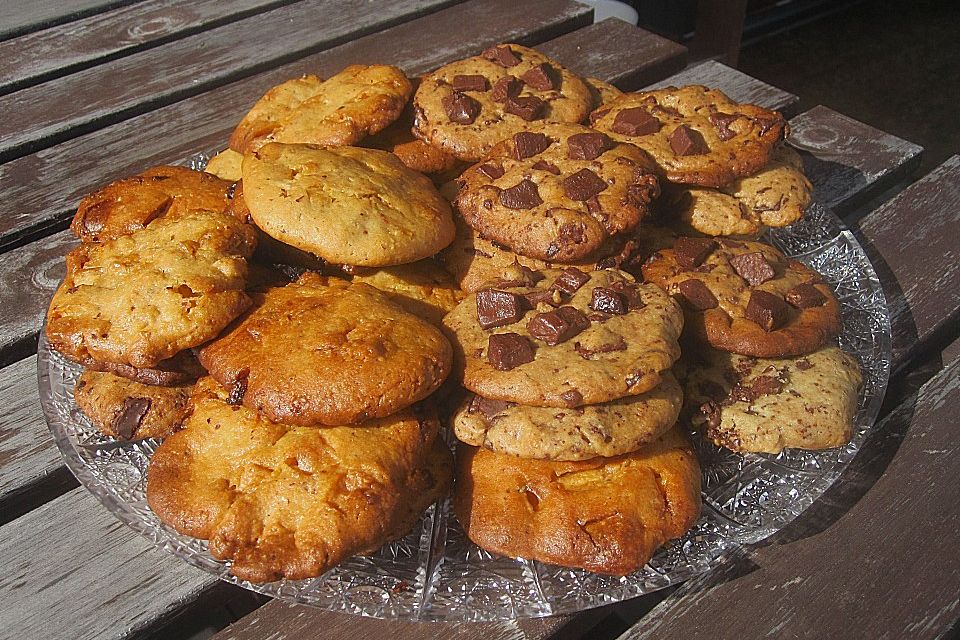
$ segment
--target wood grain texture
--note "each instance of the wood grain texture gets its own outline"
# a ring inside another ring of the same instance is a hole
[[[4,0],[0,5],[0,40],[13,37],[23,33],[63,23],[125,4],[132,4],[132,0],[32,0],[28,2],[17,0]]]
[[[383,4],[360,0],[328,0],[318,3],[296,3],[171,42],[0,97],[0,111],[6,115],[0,122],[0,161],[20,156],[81,133],[205,91],[222,84],[416,17],[450,4],[454,0],[398,0]]]
[[[474,0],[353,41],[184,100],[0,165],[0,184],[4,185],[5,205],[0,213],[0,250],[49,234],[52,229],[63,228],[81,198],[99,186],[157,164],[176,162],[198,151],[217,151],[224,148],[235,125],[263,93],[280,82],[309,72],[328,77],[350,64],[389,63],[400,65],[408,74],[422,74],[448,61],[470,55],[503,39],[534,45],[590,23],[591,12],[588,7],[566,0],[532,0],[523,4],[522,12],[514,0]]]
[[[0,68],[0,93],[6,93],[54,77],[58,77],[123,53],[138,50],[248,16],[254,13],[272,8],[290,0],[198,0],[188,3],[177,0],[149,0],[27,34],[17,38],[0,42],[0,59],[5,61]]]

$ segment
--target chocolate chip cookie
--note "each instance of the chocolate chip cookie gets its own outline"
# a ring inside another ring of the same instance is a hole
[[[688,331],[698,339],[722,350],[758,357],[785,357],[810,353],[837,336],[841,328],[838,301],[816,271],[797,261],[789,259],[773,247],[759,242],[719,239],[679,237],[671,248],[658,251],[644,265],[642,271],[646,280],[659,286],[683,303]]]
[[[623,96],[623,92],[614,86],[608,83],[595,78],[588,77],[583,79],[587,85],[593,99],[591,112],[611,103]],[[589,115],[587,119],[589,122]]]
[[[178,430],[191,411],[189,400],[193,384],[170,386],[154,386],[141,384],[113,374],[87,370],[80,377],[74,389],[74,398],[79,408],[103,434],[124,441],[152,438],[163,438]]]
[[[647,154],[634,146],[615,142],[605,135],[579,125],[546,124],[534,131],[522,131],[496,145],[485,158],[462,174],[456,204],[467,223],[486,237],[528,257],[567,263],[583,259],[597,252],[613,236],[633,230],[646,214],[650,201],[659,194],[659,186]]]
[[[591,117],[592,126],[618,140],[636,145],[650,153],[656,161],[662,175],[671,182],[718,188],[738,179],[753,175],[768,163],[775,145],[788,134],[788,126],[780,113],[753,105],[736,103],[718,90],[695,85],[628,94],[593,113]]]

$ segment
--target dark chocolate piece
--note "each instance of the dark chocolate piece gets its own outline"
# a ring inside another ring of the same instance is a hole
[[[526,299],[532,308],[535,309],[539,303],[544,303],[554,307],[559,306],[561,302],[559,294],[554,288],[534,291],[524,294]]]
[[[487,78],[481,75],[456,75],[453,80],[452,85],[455,91],[463,92],[468,91],[484,92],[488,90],[489,84]]]
[[[520,132],[513,135],[514,147],[514,151],[513,156],[516,160],[520,160],[540,154],[551,145],[553,141],[547,136],[541,133],[525,132]]]
[[[561,398],[565,403],[567,407],[573,408],[582,405],[584,401],[582,394],[576,389],[571,389],[561,394]]]
[[[150,408],[152,402],[150,398],[136,397],[129,397],[124,400],[122,409],[114,418],[112,426],[114,432],[119,439],[128,440],[132,438],[141,424]]]
[[[714,112],[709,115],[709,121],[717,128],[718,136],[723,142],[729,140],[736,136],[736,132],[730,129],[730,124],[742,116],[739,114],[728,114],[720,112]]]
[[[480,113],[481,105],[474,99],[459,91],[455,91],[451,94],[446,96],[442,99],[442,104],[449,119],[453,122],[460,124],[472,124]]]
[[[485,288],[477,292],[476,301],[476,307],[478,320],[481,327],[486,330],[511,324],[520,320],[529,306],[525,297],[517,294],[490,288]]]
[[[603,191],[608,187],[607,183],[595,173],[589,169],[581,169],[581,170],[569,176],[563,180],[563,187],[565,195],[572,200],[582,202],[589,200]]]
[[[671,148],[677,156],[681,156],[700,155],[708,153],[709,149],[702,135],[697,131],[686,125],[679,125],[670,136],[669,140]]]
[[[774,278],[775,274],[773,267],[765,258],[762,253],[758,251],[739,255],[730,259],[730,263],[738,274],[752,286],[756,286]]]
[[[628,313],[628,303],[624,295],[610,288],[600,287],[595,287],[592,292],[592,297],[589,305],[592,310],[602,313],[614,315],[622,315]]]
[[[746,318],[758,324],[763,329],[768,332],[778,329],[785,324],[789,316],[789,308],[786,302],[778,296],[761,290],[753,290],[747,305],[745,314]]]
[[[247,379],[249,375],[249,369],[245,367],[239,371],[231,387],[226,402],[231,405],[240,405],[242,402],[247,390]]]
[[[482,57],[497,63],[504,67],[512,67],[520,63],[521,60],[507,45],[490,47],[482,53]]]
[[[796,286],[786,293],[786,301],[795,307],[801,309],[822,306],[827,302],[827,298],[811,283],[805,283]]]
[[[694,309],[699,311],[703,311],[714,308],[718,306],[718,302],[715,296],[710,290],[702,281],[695,279],[689,279],[679,283],[678,288],[684,300]]]
[[[603,344],[593,349],[589,349],[583,346],[578,342],[574,344],[576,352],[584,359],[590,359],[591,356],[598,353],[607,353],[627,350],[627,344],[623,337],[618,337],[617,341],[612,343]]]
[[[565,294],[572,295],[584,285],[590,279],[589,275],[580,270],[575,267],[567,267],[563,272],[554,282],[551,288],[558,290]]]
[[[519,79],[511,75],[499,79],[494,84],[491,93],[491,99],[496,102],[504,102],[509,98],[518,96],[522,90],[523,84]]]
[[[546,63],[542,63],[530,69],[521,75],[521,79],[528,85],[540,91],[549,91],[557,88],[559,84],[556,72]]]
[[[477,167],[477,171],[492,180],[502,177],[505,173],[503,168],[489,163],[485,163]]]
[[[676,262],[684,269],[690,270],[699,266],[717,246],[716,241],[705,238],[694,238],[683,236],[676,239],[673,246],[674,254]]]
[[[470,402],[468,409],[468,413],[475,413],[479,411],[483,416],[486,421],[489,421],[499,413],[506,408],[513,406],[513,403],[507,401],[484,398],[478,395],[474,395]]]
[[[617,113],[611,126],[611,130],[616,133],[623,135],[634,136],[643,136],[658,132],[661,127],[661,123],[646,110],[640,107],[635,107],[621,110]]]
[[[534,96],[523,97],[517,96],[515,97],[509,97],[506,101],[504,108],[506,112],[518,116],[526,121],[532,121],[542,117],[542,113],[545,102]]]
[[[624,281],[618,281],[611,284],[610,288],[623,296],[626,301],[629,310],[634,310],[644,308],[645,304],[640,297],[637,285]]]
[[[564,306],[552,311],[537,314],[527,322],[527,330],[532,336],[551,346],[559,344],[577,335],[590,326],[590,321],[582,312],[571,306]]]
[[[532,169],[546,171],[555,175],[559,175],[561,172],[557,166],[542,159],[541,159],[531,166]]]
[[[539,205],[543,202],[539,194],[537,185],[528,179],[525,179],[516,185],[500,192],[499,197],[500,203],[507,208],[521,210],[530,209]]]
[[[613,141],[607,136],[598,132],[593,133],[585,133],[572,135],[567,140],[567,157],[570,159],[585,160],[594,160],[614,146]]]
[[[502,371],[511,370],[516,367],[534,360],[534,347],[528,339],[516,333],[493,334],[488,338],[487,361],[496,369]]]

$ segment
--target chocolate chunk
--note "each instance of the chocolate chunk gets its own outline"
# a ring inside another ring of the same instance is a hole
[[[607,107],[599,108],[590,113],[588,117],[589,122],[592,127],[597,121],[610,112],[611,108]]]
[[[488,79],[481,75],[456,75],[453,80],[452,85],[454,90],[460,92],[469,91],[484,92],[488,90],[489,86]]]
[[[720,112],[714,112],[709,115],[710,122],[716,127],[718,135],[721,140],[726,141],[736,136],[736,132],[730,129],[730,124],[742,116],[738,114],[728,114]]]
[[[507,46],[495,46],[489,48],[483,52],[482,57],[497,63],[504,67],[511,67],[520,63],[520,58]]]
[[[552,288],[550,289],[534,291],[524,294],[526,299],[532,308],[536,309],[537,305],[541,303],[556,307],[561,303],[559,292]]]
[[[505,102],[509,98],[515,97],[519,95],[522,89],[523,83],[519,79],[514,76],[506,76],[496,81],[493,86],[491,94],[491,99],[496,102]]]
[[[575,267],[568,267],[563,272],[554,282],[551,287],[566,294],[571,295],[581,288],[591,277]]]
[[[479,102],[463,93],[455,91],[451,94],[443,97],[442,104],[449,119],[453,122],[461,124],[472,124],[480,113],[481,107]]]
[[[521,75],[521,79],[527,84],[536,89],[542,91],[547,91],[555,89],[560,85],[556,73],[547,63],[542,63],[530,69]]]
[[[780,393],[783,389],[785,382],[784,380],[772,375],[759,375],[751,383],[747,384],[740,383],[734,386],[730,393],[729,399],[725,400],[724,404],[731,404],[736,401],[752,404],[759,398],[765,395],[769,395]]]
[[[113,430],[117,437],[123,440],[128,440],[132,438],[141,424],[150,408],[152,402],[150,398],[134,397],[128,397],[124,401],[121,411],[114,417],[112,425]]]
[[[637,285],[623,281],[619,281],[611,284],[610,288],[622,295],[626,301],[629,310],[635,310],[645,307],[645,303],[641,300]]]
[[[521,295],[490,288],[479,290],[476,297],[476,308],[478,320],[481,327],[486,330],[511,324],[521,319],[528,307],[527,299]]]
[[[789,314],[789,307],[783,299],[776,295],[760,290],[753,290],[747,305],[745,315],[747,319],[756,323],[767,332],[775,330],[782,326],[787,321]]]
[[[555,175],[559,175],[561,172],[557,166],[542,159],[541,159],[531,166],[532,169],[546,171]]]
[[[565,402],[566,406],[572,408],[577,407],[583,404],[584,399],[581,393],[576,389],[571,389],[561,394],[561,399]]]
[[[586,200],[587,212],[596,219],[606,218],[598,198],[595,196]]]
[[[628,313],[628,304],[626,298],[620,293],[610,288],[600,287],[595,287],[592,292],[592,297],[589,305],[592,310],[613,315],[622,315]]]
[[[684,300],[694,309],[699,311],[703,311],[717,307],[718,303],[717,299],[707,286],[702,281],[695,279],[689,279],[679,283],[678,288]]]
[[[525,179],[516,185],[500,192],[499,197],[500,203],[507,208],[521,210],[530,209],[539,205],[544,201],[540,198],[537,185],[528,179]]]
[[[694,238],[682,236],[676,239],[673,246],[674,256],[677,263],[684,269],[690,270],[699,266],[717,246],[716,241],[705,238]]]
[[[809,370],[809,369],[813,368],[813,364],[806,358],[802,358],[794,363],[798,370],[803,371]]]
[[[492,164],[487,163],[477,167],[477,171],[493,181],[503,176],[505,172],[503,168]]]
[[[782,120],[778,117],[754,117],[753,120],[760,125],[760,130],[759,132],[760,136],[764,136],[771,129],[782,124]]]
[[[607,183],[595,173],[589,169],[582,169],[563,180],[563,187],[565,195],[572,200],[580,202],[586,201],[597,195],[608,187]]]
[[[671,148],[676,155],[680,156],[699,155],[708,153],[709,149],[702,135],[697,131],[686,125],[679,125],[670,136],[669,140]]]
[[[567,156],[570,159],[585,160],[594,160],[608,150],[614,147],[614,143],[610,138],[602,133],[597,132],[595,133],[585,133],[572,135],[567,140]]]
[[[618,337],[616,342],[603,344],[593,349],[589,349],[583,346],[578,342],[574,345],[576,352],[584,359],[590,359],[591,356],[597,353],[606,353],[627,350],[627,343],[622,337]]]
[[[661,127],[660,122],[647,111],[640,107],[635,107],[621,110],[617,113],[611,126],[611,130],[616,133],[623,135],[634,136],[643,136],[658,132]]]
[[[519,132],[513,136],[514,146],[513,156],[516,160],[520,160],[540,154],[550,146],[553,141],[547,136],[541,133],[523,132]]]
[[[758,251],[739,255],[730,259],[730,263],[738,274],[752,286],[756,286],[774,278],[775,274],[773,267],[765,258],[762,253]]]
[[[560,226],[557,240],[566,246],[579,244],[583,242],[584,238],[585,226],[581,223],[565,223]]]
[[[796,286],[786,293],[786,301],[797,308],[802,309],[821,306],[827,302],[827,298],[812,284],[808,283],[804,283]]]
[[[488,362],[496,369],[502,371],[511,370],[516,367],[534,360],[534,347],[528,339],[516,333],[492,334],[488,339],[487,358]]]
[[[237,405],[241,404],[245,395],[247,388],[247,379],[249,375],[249,369],[245,367],[239,371],[232,385],[226,402],[231,405]]]
[[[552,311],[537,314],[527,322],[527,330],[532,336],[551,346],[559,344],[577,335],[590,326],[590,321],[582,312],[571,306],[564,306]]]
[[[475,413],[479,411],[483,415],[485,420],[489,421],[503,410],[515,404],[507,401],[486,398],[476,395],[471,400],[468,409],[468,413]]]
[[[542,113],[545,102],[534,96],[522,97],[518,96],[516,97],[509,97],[506,101],[504,109],[506,112],[518,116],[526,121],[532,121],[542,117]]]
[[[709,402],[702,404],[699,408],[700,413],[705,416],[708,426],[712,429],[716,429],[721,423],[721,410],[719,405],[716,402],[710,401]]]

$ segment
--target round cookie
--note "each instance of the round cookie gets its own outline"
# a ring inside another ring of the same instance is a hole
[[[855,359],[834,346],[828,346],[804,356],[785,359],[761,359],[710,349],[698,349],[695,357],[684,356],[683,372],[687,409],[693,424],[705,430],[705,435],[719,445],[738,452],[779,453],[783,448],[825,449],[844,445],[852,438],[862,375]]]
[[[633,230],[647,213],[649,202],[659,194],[659,186],[648,155],[633,145],[617,143],[605,135],[579,125],[563,124],[545,124],[534,132],[522,131],[494,146],[485,159],[462,174],[456,204],[467,223],[488,239],[503,244],[515,252],[530,257],[567,263],[581,260],[597,252],[612,236]]]
[[[81,363],[91,360],[143,369],[153,368],[174,355],[211,340],[250,305],[250,299],[244,292],[248,258],[255,249],[254,229],[222,213],[188,212],[175,218],[161,217],[134,234],[122,236],[103,243],[86,243],[67,254],[67,275],[50,302],[47,319],[47,335],[51,345],[68,358]]]
[[[228,392],[208,378],[200,381],[193,399],[195,409],[182,430],[167,438],[153,455],[148,471],[147,500],[152,510],[165,523],[183,534],[210,540],[209,549],[215,558],[232,560],[231,572],[238,577],[256,582],[317,577],[350,555],[371,551],[406,532],[429,504],[447,491],[452,465],[450,453],[437,437],[439,424],[433,411],[407,409],[393,416],[354,427],[294,427],[275,424],[247,409],[230,404]]]
[[[351,145],[368,135],[378,132],[397,119],[412,94],[412,85],[399,68],[386,65],[351,65],[324,82],[315,75],[307,75],[283,83],[269,90],[244,117],[231,135],[229,145],[231,149],[244,154],[254,151],[267,142],[306,143],[328,146]]]
[[[628,94],[591,114],[591,125],[618,140],[636,145],[652,155],[666,179],[672,182],[718,188],[735,180],[752,175],[764,167],[769,161],[775,145],[784,138],[789,129],[781,114],[753,105],[736,103],[718,90],[695,85]]]
[[[205,172],[212,174],[224,180],[235,183],[241,179],[241,167],[243,155],[231,149],[227,148],[211,157],[204,169]]]
[[[469,296],[443,320],[453,340],[455,356],[464,368],[464,386],[482,397],[542,407],[574,407],[605,402],[647,391],[661,383],[662,375],[681,354],[677,343],[682,327],[682,313],[678,306],[656,286],[636,283],[628,274],[611,269],[586,273],[571,266],[564,270],[548,270],[529,274],[536,284],[504,283],[496,289],[483,289]]]
[[[366,266],[383,266],[410,263],[433,255],[452,241],[455,231],[449,205],[426,177],[404,166],[395,155],[383,151],[351,147],[319,148],[308,145],[269,143],[243,159],[243,198],[256,225],[273,238],[318,256],[331,263]]]
[[[74,398],[79,408],[103,434],[121,440],[137,440],[147,438],[163,438],[178,430],[191,411],[189,401],[192,385],[164,386],[150,386],[138,383],[116,375],[87,370],[80,377],[74,389]]]
[[[177,166],[157,166],[131,177],[118,180],[84,198],[79,205],[70,227],[74,234],[83,242],[103,242],[141,230],[154,220],[163,217],[173,218],[193,210],[221,212],[227,208],[231,191],[231,183],[208,173]]]
[[[599,456],[611,457],[632,452],[651,442],[675,424],[683,402],[683,393],[674,376],[667,371],[658,387],[644,393],[605,403],[585,406],[573,409],[533,407],[486,399],[475,395],[468,397],[453,414],[452,425],[458,438],[468,444],[523,458],[570,461],[585,460]]]
[[[699,465],[688,440],[678,429],[672,429],[649,445],[625,456],[570,462],[531,460],[462,445],[458,450],[453,507],[468,537],[484,550],[512,557],[519,557],[606,574],[627,575],[641,568],[661,545],[684,534],[697,520],[701,506]]]
[[[535,127],[541,121],[577,123],[584,119],[591,107],[593,98],[586,83],[554,61],[532,49],[513,44],[504,44],[489,48],[480,55],[445,65],[423,79],[414,97],[415,116],[414,134],[464,161],[475,162],[483,158],[492,147],[515,133]]]
[[[642,267],[644,279],[659,286],[683,302],[688,330],[698,339],[722,350],[758,357],[784,357],[811,353],[838,335],[841,327],[838,303],[829,286],[823,283],[818,273],[800,262],[788,259],[776,249],[763,243],[737,240],[679,237],[671,248],[658,251]]]
[[[419,401],[439,387],[451,368],[451,346],[437,328],[404,310],[383,293],[368,285],[305,273],[296,283],[252,294],[256,307],[224,334],[201,349],[200,360],[214,378],[231,389],[234,401],[256,410],[275,422],[297,425],[343,425],[386,416]]]
[[[351,281],[370,285],[386,293],[388,297],[410,313],[427,320],[436,325],[440,325],[443,317],[460,303],[464,295],[446,272],[432,258],[409,264],[383,268],[355,275]]]

